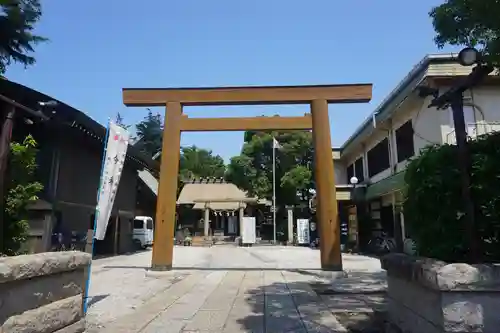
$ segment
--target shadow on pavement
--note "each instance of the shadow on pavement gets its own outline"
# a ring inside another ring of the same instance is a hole
[[[89,302],[88,300],[87,305],[89,308],[93,305],[100,301],[101,301],[110,296],[110,294],[103,294],[105,295],[101,295],[91,296]]]
[[[241,267],[205,267],[187,266],[185,267],[181,266],[173,267],[172,271],[187,271],[185,270],[194,271],[286,271],[298,273],[305,275],[313,276],[318,277],[323,277],[325,272],[320,269],[302,268],[290,268],[268,267],[259,267],[255,268]],[[106,265],[101,267],[104,269],[137,269],[150,270],[150,266],[118,265]]]
[[[378,314],[385,309],[385,299],[384,292],[379,290],[378,295],[371,293],[366,294],[361,286],[367,287],[371,282],[382,285],[386,275],[377,273],[361,272],[350,278],[343,278],[335,281],[328,290],[338,290],[335,295],[325,295],[313,285],[305,281],[298,282],[276,283],[256,288],[248,291],[235,302],[235,307],[242,306],[249,307],[252,314],[236,320],[242,330],[253,332],[344,332],[344,327],[350,332],[382,332],[383,320]]]

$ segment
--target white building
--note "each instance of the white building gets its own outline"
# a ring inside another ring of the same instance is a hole
[[[410,158],[419,154],[422,148],[430,144],[455,144],[453,117],[450,109],[440,110],[428,107],[433,97],[421,97],[419,86],[438,88],[441,93],[447,90],[453,81],[470,73],[471,67],[462,67],[456,60],[456,55],[445,54],[427,56],[419,62],[374,111],[373,116],[365,120],[340,149],[340,160],[334,155],[335,162],[346,169],[345,176],[341,176],[341,171],[337,171],[339,180],[337,188],[342,191],[343,183],[355,175],[359,180],[361,185],[365,185],[364,201],[368,203],[369,215],[377,224],[392,233],[394,225],[399,225],[399,221],[403,218],[399,208],[402,200],[401,190],[404,183],[404,171]],[[500,78],[492,75],[476,88],[464,92],[464,114],[469,136],[473,137],[500,129]]]

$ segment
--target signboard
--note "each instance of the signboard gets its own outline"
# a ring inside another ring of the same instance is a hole
[[[243,217],[242,220],[243,227],[242,238],[242,243],[245,244],[252,244],[256,243],[256,221],[255,217]]]
[[[309,221],[309,219],[297,219],[297,239],[299,244],[309,244],[310,242]]]

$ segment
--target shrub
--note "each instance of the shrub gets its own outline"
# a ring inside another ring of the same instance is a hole
[[[421,154],[410,162],[406,170],[405,179],[406,184],[404,205],[405,223],[412,237],[416,241],[418,254],[423,256],[435,258],[450,262],[467,262],[468,242],[464,226],[464,207],[461,195],[461,179],[457,156],[457,147],[449,144],[439,146],[430,146],[424,149]],[[500,262],[500,133],[493,133],[469,142],[471,153],[471,190],[476,213],[476,227],[480,244],[482,259],[489,262]]]
[[[0,252],[6,255],[15,255],[20,254],[21,247],[27,239],[29,227],[27,206],[38,199],[37,195],[43,188],[42,184],[34,180],[34,174],[37,167],[36,163],[37,145],[33,137],[29,135],[20,143],[12,142],[10,146],[10,150],[6,189],[6,196],[3,215],[4,231],[3,252],[0,248]]]

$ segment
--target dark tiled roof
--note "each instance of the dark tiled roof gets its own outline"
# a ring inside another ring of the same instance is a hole
[[[52,115],[46,114],[56,121],[62,123],[67,124],[75,130],[78,130],[91,137],[103,143],[106,133],[106,128],[82,112],[53,97],[44,94],[40,92],[17,83],[10,81],[5,78],[0,77],[0,94],[25,106],[34,110],[39,110],[38,102],[43,101],[48,101],[53,100],[58,102],[56,115]],[[151,158],[145,155],[132,145],[129,145],[127,152],[127,157],[151,171],[159,172],[159,163]]]

